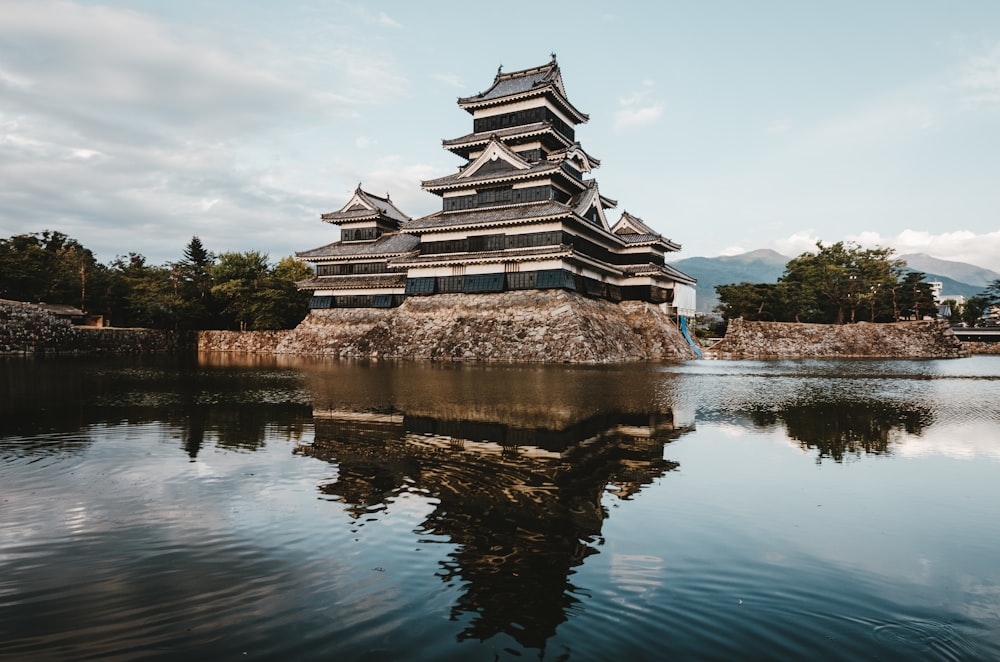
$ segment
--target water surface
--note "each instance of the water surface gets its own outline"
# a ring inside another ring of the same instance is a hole
[[[1000,356],[941,361],[714,361],[611,367],[366,363],[206,354],[196,358],[4,359],[0,369],[0,658],[88,658],[531,659],[1000,659]]]

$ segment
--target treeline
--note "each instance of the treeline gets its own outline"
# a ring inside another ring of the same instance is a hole
[[[714,309],[726,320],[741,317],[748,320],[840,324],[858,322],[891,322],[937,316],[938,305],[924,273],[906,269],[905,261],[893,258],[894,250],[886,248],[863,249],[852,243],[839,242],[829,245],[818,242],[816,253],[807,252],[789,261],[777,283],[743,283],[715,286],[721,303]],[[981,295],[968,299],[953,316],[970,326],[981,325],[983,316],[991,305],[1000,304],[1000,279],[991,284]]]
[[[211,253],[195,235],[184,248],[179,260],[156,266],[148,264],[144,255],[133,253],[120,256],[107,265],[98,263],[91,251],[61,232],[47,230],[42,232],[18,235],[0,241],[0,298],[26,302],[71,305],[89,314],[104,316],[106,324],[122,327],[139,327],[169,329],[213,329],[258,330],[292,328],[308,314],[309,292],[298,291],[294,282],[313,276],[312,267],[289,256],[271,264],[267,253],[255,251]]]

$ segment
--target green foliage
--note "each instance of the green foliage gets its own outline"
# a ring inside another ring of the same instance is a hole
[[[86,311],[90,309],[99,311],[102,306],[108,278],[107,269],[96,262],[92,252],[61,232],[47,230],[39,233],[17,235],[0,241],[0,298],[22,301],[72,305]]]
[[[963,323],[970,327],[980,326],[984,315],[990,306],[990,302],[988,298],[984,296],[973,296],[966,300],[965,304],[962,306],[960,318]]]
[[[986,288],[979,296],[980,296],[987,300],[989,305],[1000,305],[1000,279],[996,279],[989,284]]]
[[[104,315],[106,322],[115,326],[178,329],[230,328],[261,330],[293,327],[308,314],[309,292],[299,292],[294,282],[310,278],[314,273],[308,265],[291,257],[284,258],[275,265],[269,265],[267,254],[256,251],[223,253],[217,257],[206,249],[198,237],[194,236],[184,249],[182,259],[159,266],[149,265],[143,255],[135,253],[119,256],[106,266],[97,263],[92,253],[76,241],[59,232],[45,231],[40,233],[20,235],[0,241],[0,297],[22,301],[75,305],[86,311]]]
[[[863,249],[856,244],[840,242],[829,245],[818,242],[816,253],[805,253],[789,261],[778,283],[745,283],[716,286],[721,304],[715,309],[727,319],[742,317],[749,320],[810,322],[839,324],[861,321],[886,322],[908,317],[919,318],[937,312],[931,291],[921,272],[904,272],[905,263],[892,257],[894,250],[885,248]]]
[[[896,300],[901,314],[904,318],[921,319],[925,316],[934,316],[937,308],[930,285],[924,281],[925,275],[920,272],[908,272],[904,276],[897,291]]]
[[[205,249],[199,237],[193,236],[189,244],[185,247],[182,260],[171,264],[171,277],[182,303],[178,309],[176,323],[179,328],[215,328],[218,324],[218,303],[211,294],[212,282],[211,271],[215,263],[215,256]]]
[[[744,282],[733,285],[719,285],[715,287],[719,297],[720,303],[716,308],[717,312],[727,319],[742,317],[747,320],[758,321],[775,321],[785,317],[786,302],[785,297],[785,288],[779,284],[769,283],[753,283]]]
[[[284,258],[272,269],[268,263],[268,255],[255,250],[242,253],[232,252],[221,254],[212,272],[213,284],[211,292],[222,303],[221,312],[226,327],[242,330],[266,330],[288,328],[298,323],[308,313],[308,293],[298,292],[294,282],[312,276],[312,269],[291,257]]]
[[[898,281],[898,272],[904,263],[891,259],[892,249],[861,249],[858,245],[839,242],[826,246],[818,241],[816,253],[805,253],[789,262],[779,282],[788,285],[788,302],[792,316],[797,321],[841,324],[861,320],[876,321],[886,313],[884,292],[895,286]]]
[[[116,276],[114,294],[107,318],[109,323],[121,327],[176,328],[178,311],[182,302],[176,290],[170,269],[166,267],[158,267],[147,265],[145,256],[131,252],[128,256],[119,256],[111,264]]]

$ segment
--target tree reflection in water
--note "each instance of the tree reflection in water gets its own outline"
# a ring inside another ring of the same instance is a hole
[[[895,433],[904,432],[910,435],[919,435],[923,429],[933,423],[933,413],[926,407],[865,400],[861,402],[833,401],[787,405],[777,409],[755,409],[746,413],[757,426],[772,426],[779,422],[783,423],[789,438],[796,440],[803,449],[814,449],[818,451],[817,464],[827,457],[841,463],[846,457],[867,454],[889,454]]]
[[[23,454],[47,454],[84,452],[96,438],[95,426],[123,426],[162,423],[181,439],[181,447],[193,461],[206,444],[233,450],[257,450],[279,429],[282,437],[296,441],[301,439],[311,411],[306,394],[298,388],[299,376],[293,372],[264,371],[235,361],[207,368],[188,357],[158,356],[154,357],[79,357],[31,360],[0,359],[0,433],[7,437],[23,437],[16,443],[8,440],[5,449]]]
[[[468,622],[459,639],[485,640],[504,632],[524,646],[541,649],[580,598],[578,589],[569,580],[574,568],[598,550],[605,511],[600,500],[606,491],[626,500],[678,464],[662,458],[665,445],[693,427],[675,427],[671,414],[601,414],[560,429],[525,428],[494,421],[466,421],[407,416],[401,413],[366,414],[330,411],[316,413],[314,443],[298,447],[297,452],[339,465],[337,480],[319,489],[345,503],[354,517],[370,516],[399,494],[411,490],[431,497],[438,504],[416,532],[446,539],[458,546],[441,565],[440,580],[462,587],[460,597],[452,609],[452,620]]]

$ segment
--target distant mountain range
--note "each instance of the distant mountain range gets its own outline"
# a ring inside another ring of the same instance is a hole
[[[698,279],[697,290],[697,312],[709,313],[719,304],[715,289],[716,285],[745,282],[758,283],[775,283],[784,272],[785,266],[790,258],[770,249],[761,249],[737,255],[708,258],[704,257],[692,257],[668,263],[672,266]],[[968,297],[979,295],[989,283],[1000,278],[1000,273],[967,263],[943,260],[924,254],[910,254],[897,256],[906,262],[908,268],[925,273],[927,281],[942,281],[942,294],[945,298],[958,295]]]

